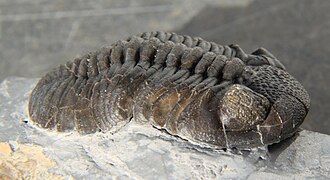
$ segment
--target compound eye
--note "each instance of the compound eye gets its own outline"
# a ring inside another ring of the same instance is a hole
[[[270,106],[270,103],[267,98],[262,95],[257,93],[246,87],[241,85],[236,84],[231,86],[230,86],[224,95],[222,99],[219,111],[219,116],[222,124],[223,124],[227,131],[246,131],[257,128],[257,125],[262,123],[266,117]]]

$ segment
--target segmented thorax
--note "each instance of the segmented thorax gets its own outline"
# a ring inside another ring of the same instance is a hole
[[[177,135],[193,141],[217,145],[223,147],[251,147],[276,142],[296,130],[294,126],[290,132],[282,133],[281,126],[274,130],[281,131],[274,135],[265,128],[269,126],[274,127],[279,124],[269,124],[272,105],[286,95],[301,100],[304,110],[295,124],[299,126],[307,112],[309,100],[308,95],[298,82],[285,72],[284,67],[274,56],[264,49],[260,49],[251,54],[247,54],[237,45],[224,46],[198,38],[178,35],[174,33],[153,32],[143,33],[115,43],[110,47],[105,47],[98,51],[88,54],[54,70],[41,79],[31,94],[29,105],[29,114],[32,120],[39,126],[60,131],[76,130],[82,134],[100,131],[107,131],[120,128],[132,120],[142,124],[150,124],[156,127],[166,129],[170,134]],[[270,81],[278,81],[262,88],[263,80],[268,78],[268,73],[264,78],[255,75],[264,68],[271,70]],[[287,95],[285,90],[275,86],[279,82],[289,82],[288,85],[293,85],[293,91]],[[307,94],[307,98],[300,98],[299,93]],[[283,73],[289,78],[281,77],[277,73]]]

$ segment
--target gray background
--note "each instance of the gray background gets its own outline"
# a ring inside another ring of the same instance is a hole
[[[312,108],[303,126],[304,128],[324,133],[330,134],[330,123],[329,119],[330,111],[330,89],[329,85],[330,75],[330,58],[330,1],[326,0],[226,0],[208,0],[204,1],[196,0],[166,0],[162,1],[148,0],[61,0],[57,1],[37,0],[0,0],[0,81],[10,76],[18,76],[31,78],[40,77],[53,68],[72,59],[76,56],[112,43],[117,40],[139,32],[155,30],[169,31],[196,36],[222,44],[238,43],[246,52],[251,52],[261,46],[271,51],[277,58],[281,60],[291,74],[301,81],[311,95],[312,103]]]

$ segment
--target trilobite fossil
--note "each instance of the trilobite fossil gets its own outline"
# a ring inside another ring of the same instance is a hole
[[[95,52],[89,53],[51,71],[40,80],[34,89],[29,100],[29,116],[38,126],[49,129],[55,129],[60,132],[74,130],[82,134],[94,133],[100,131],[105,132],[115,128],[120,128],[132,120],[142,124],[150,124],[160,129],[164,129],[171,134],[196,142],[226,147],[250,148],[274,143],[291,136],[303,121],[309,109],[310,104],[309,95],[299,82],[288,73],[280,62],[267,50],[260,48],[251,54],[247,54],[237,45],[224,46],[198,38],[178,35],[174,33],[160,32],[147,32],[127,38]]]

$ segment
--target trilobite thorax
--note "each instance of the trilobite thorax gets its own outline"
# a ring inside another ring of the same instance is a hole
[[[302,122],[308,111],[309,105],[309,98],[307,93],[297,80],[286,72],[284,67],[274,56],[264,49],[259,49],[251,54],[247,54],[237,45],[224,46],[198,38],[162,32],[143,33],[115,43],[111,46],[85,55],[55,69],[42,78],[32,92],[29,103],[29,114],[32,120],[41,127],[61,131],[76,130],[83,134],[109,130],[121,127],[132,120],[142,124],[151,124],[156,127],[165,129],[171,134],[178,135],[190,140],[217,145],[223,147],[251,147],[274,143],[291,135]],[[286,110],[281,107],[286,103],[287,107],[293,109]]]

